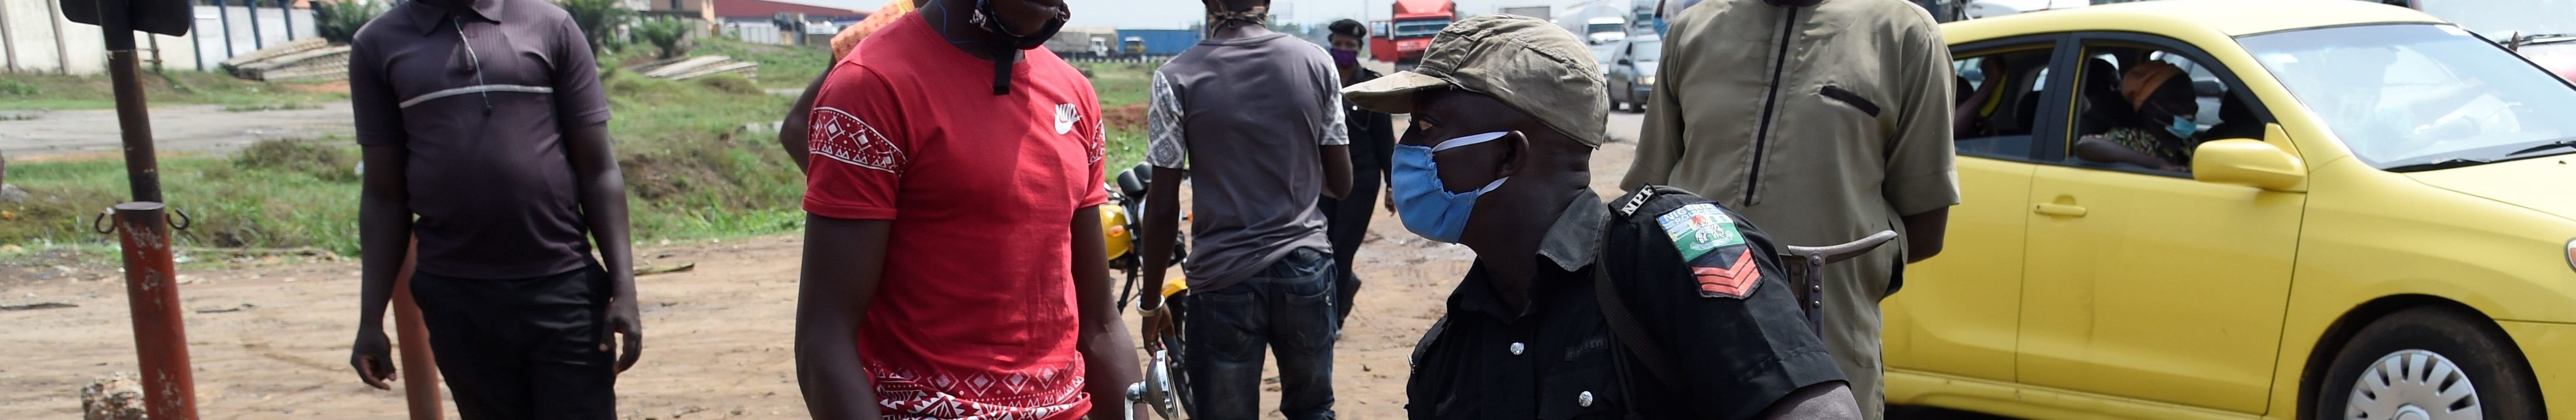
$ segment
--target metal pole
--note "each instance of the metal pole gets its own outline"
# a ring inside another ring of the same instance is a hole
[[[109,65],[134,201],[113,206],[126,274],[130,308],[148,416],[160,420],[197,420],[192,374],[169,234],[172,227],[165,215],[143,88],[139,76],[129,0],[104,0],[100,2],[100,22],[109,56]]]
[[[419,309],[409,290],[416,261],[416,238],[398,274],[393,294],[393,306],[403,385],[411,420],[443,420],[443,409],[439,386],[439,375],[429,343],[429,337]]]
[[[264,49],[264,41],[261,31],[261,27],[258,8],[258,0],[244,0],[246,5],[251,26],[251,33],[255,51],[260,49]]]
[[[279,0],[281,3],[280,8],[283,21],[286,39],[290,41],[294,39],[293,10],[293,0]],[[249,0],[255,2],[258,0]]]
[[[114,206],[116,228],[122,245],[129,299],[147,413],[152,419],[196,420],[193,382],[169,238],[170,226],[162,204],[157,202],[128,202]]]
[[[228,59],[237,54],[234,47],[232,31],[229,25],[229,8],[225,0],[213,0],[218,9],[219,23],[223,30],[223,38],[225,49],[225,58]]]

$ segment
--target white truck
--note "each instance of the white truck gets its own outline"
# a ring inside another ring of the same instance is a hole
[[[1561,27],[1585,40],[1588,44],[1599,45],[1618,42],[1627,39],[1628,25],[1629,2],[1624,0],[1597,0],[1581,3],[1568,7],[1564,13],[1556,18],[1555,22]]]

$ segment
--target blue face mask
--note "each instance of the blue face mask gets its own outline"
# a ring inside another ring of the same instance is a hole
[[[1407,229],[1430,240],[1446,243],[1458,243],[1478,197],[1499,187],[1507,178],[1499,179],[1472,191],[1453,193],[1442,185],[1432,155],[1439,151],[1496,140],[1508,136],[1510,132],[1492,132],[1446,140],[1432,147],[1399,144],[1395,146],[1391,163],[1389,188],[1401,220]]]
[[[2174,117],[2166,129],[2177,138],[2184,139],[2190,139],[2196,134],[2200,127],[2193,120],[2178,117]]]

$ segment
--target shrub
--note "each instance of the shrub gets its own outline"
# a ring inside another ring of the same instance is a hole
[[[657,49],[657,58],[664,59],[676,58],[686,55],[693,46],[690,35],[697,24],[693,21],[670,17],[643,19],[635,28],[634,34],[639,41],[652,45]]]
[[[344,45],[350,43],[358,31],[367,23],[390,8],[387,2],[371,0],[340,0],[315,2],[313,12],[315,33],[330,43]]]
[[[357,159],[343,148],[312,141],[282,139],[260,141],[237,153],[233,158],[234,167],[245,170],[262,170],[306,174],[327,182],[353,182],[359,179],[354,169]]]
[[[619,7],[619,0],[559,0],[559,5],[570,14],[587,39],[595,55],[605,55],[606,35],[633,19],[634,11]]]

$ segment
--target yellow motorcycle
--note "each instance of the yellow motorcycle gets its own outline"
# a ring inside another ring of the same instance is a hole
[[[1158,338],[1144,345],[1152,357],[1146,366],[1144,381],[1129,386],[1126,397],[1129,404],[1145,403],[1164,419],[1186,419],[1189,401],[1187,376],[1181,369],[1183,340],[1178,333],[1179,314],[1185,307],[1186,282],[1183,277],[1169,277],[1156,290],[1172,324],[1152,335]],[[1144,263],[1138,239],[1143,231],[1141,216],[1146,206],[1163,204],[1145,202],[1151,168],[1145,164],[1139,164],[1116,175],[1106,189],[1111,200],[1100,208],[1109,266],[1126,274],[1116,305],[1122,312],[1140,296]],[[1177,266],[1187,259],[1186,237],[1176,237],[1170,264]],[[1189,217],[1184,213],[1181,222],[1186,223]],[[1158,328],[1155,324],[1143,328]]]

